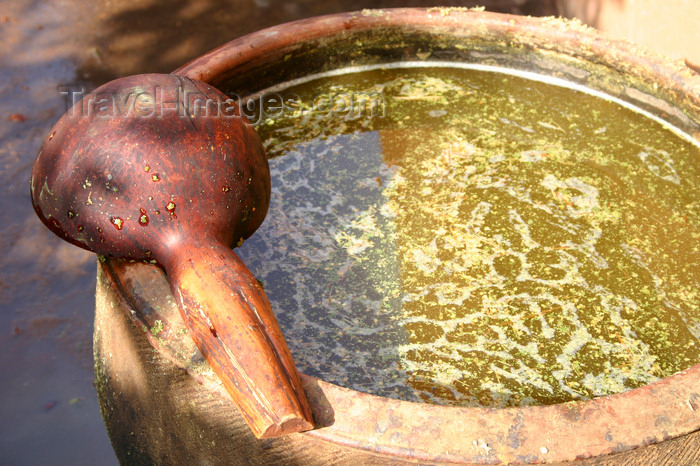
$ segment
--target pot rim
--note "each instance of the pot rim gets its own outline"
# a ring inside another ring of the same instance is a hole
[[[301,434],[360,449],[423,461],[491,463],[568,461],[620,452],[666,440],[700,430],[700,363],[686,370],[635,390],[585,401],[553,405],[508,408],[448,407],[389,399],[344,388],[301,374],[319,429]],[[582,60],[621,75],[631,75],[638,87],[621,88],[618,81],[599,80],[603,92],[618,92],[619,97],[658,114],[664,113],[677,125],[697,139],[700,134],[700,77],[689,69],[623,41],[613,40],[579,23],[551,18],[532,18],[453,8],[412,9],[406,8],[337,14],[305,19],[261,30],[234,40],[188,63],[173,72],[217,86],[235,75],[244,75],[266,64],[278,62],[305,44],[324,44],[345,40],[355,34],[383,30],[398,34],[453,34],[467,39],[479,35],[515,48],[534,42],[542,54],[558,54],[568,60],[563,67],[552,71],[554,76],[566,75],[567,69]],[[133,310],[130,316],[141,328],[166,315],[140,312],[143,290],[150,281],[166,281],[165,276],[153,266],[125,263],[108,259],[101,264],[112,287]],[[145,332],[151,343],[177,365],[189,370],[195,378],[212,383],[213,374],[195,371],[162,339]]]

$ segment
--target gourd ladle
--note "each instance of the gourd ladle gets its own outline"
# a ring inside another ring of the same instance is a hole
[[[202,82],[173,75],[150,74],[127,77],[105,84],[83,98],[58,121],[40,151],[32,171],[31,192],[33,206],[44,225],[66,241],[104,256],[151,262],[164,268],[190,336],[221,380],[258,439],[313,429],[311,412],[290,353],[262,287],[231,248],[250,235],[260,226],[267,212],[270,195],[270,176],[266,157],[258,135],[225,94]]]

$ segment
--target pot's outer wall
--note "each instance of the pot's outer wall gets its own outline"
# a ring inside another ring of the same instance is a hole
[[[263,441],[254,440],[208,367],[198,358],[192,343],[183,334],[165,276],[157,269],[141,264],[129,264],[108,260],[99,267],[95,336],[96,372],[103,412],[114,447],[123,463],[188,463],[237,464],[385,464],[389,461],[504,463],[554,462],[606,456],[615,464],[653,464],[671,460],[675,465],[700,463],[700,365],[653,384],[618,395],[562,405],[501,409],[440,407],[392,400],[351,391],[302,375],[318,428],[311,432]],[[699,139],[700,135],[700,77],[689,69],[622,42],[610,40],[576,23],[448,9],[412,10],[404,9],[343,14],[304,20],[261,31],[231,42],[181,68],[175,72],[245,95],[293,78],[346,66],[412,60],[444,60],[504,66],[564,78],[609,93],[660,116]]]

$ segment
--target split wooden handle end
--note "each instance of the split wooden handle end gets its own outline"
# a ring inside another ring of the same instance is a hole
[[[166,267],[171,285],[183,318],[196,344],[222,382],[257,437],[266,438],[309,430],[314,427],[310,408],[290,352],[286,344],[266,296],[260,285],[237,255],[228,247],[214,243],[201,246],[181,245]]]

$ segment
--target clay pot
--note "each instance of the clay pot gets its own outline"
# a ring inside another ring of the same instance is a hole
[[[691,463],[700,459],[700,364],[650,385],[623,393],[583,402],[547,406],[498,409],[445,407],[398,401],[349,390],[302,374],[303,386],[310,401],[317,429],[270,440],[255,439],[214,375],[185,334],[165,276],[158,268],[144,264],[107,260],[98,265],[95,353],[97,384],[104,417],[116,454],[123,463],[198,464],[378,464],[410,462],[525,463],[569,461],[589,458],[617,464]],[[282,82],[343,67],[403,61],[455,61],[503,66],[565,79],[607,93],[658,116],[696,138],[700,138],[700,77],[688,68],[640,50],[630,44],[609,39],[578,23],[494,14],[457,9],[402,9],[331,15],[284,24],[237,39],[185,65],[175,72],[245,96]]]

